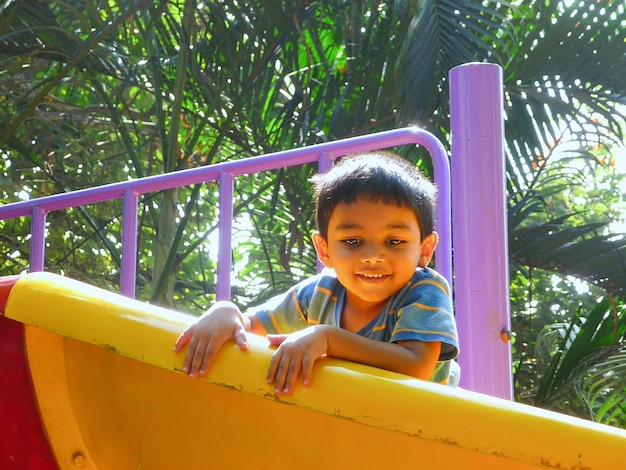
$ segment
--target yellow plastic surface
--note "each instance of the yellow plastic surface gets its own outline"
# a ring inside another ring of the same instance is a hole
[[[33,273],[21,278],[11,292],[5,315],[26,324],[27,348],[32,377],[47,435],[61,469],[165,470],[170,469],[305,469],[413,467],[455,469],[623,469],[626,431],[467,391],[433,384],[365,366],[331,359],[319,363],[311,387],[299,387],[292,398],[276,399],[264,378],[272,353],[264,338],[250,337],[251,349],[243,353],[235,345],[227,345],[208,379],[192,380],[180,372],[184,353],[174,354],[171,347],[180,332],[194,317],[156,307],[49,273]]]

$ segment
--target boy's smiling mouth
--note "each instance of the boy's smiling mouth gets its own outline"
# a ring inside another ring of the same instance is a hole
[[[389,274],[377,273],[372,273],[364,272],[362,273],[357,273],[357,276],[363,280],[371,282],[381,281],[385,279],[390,276]]]

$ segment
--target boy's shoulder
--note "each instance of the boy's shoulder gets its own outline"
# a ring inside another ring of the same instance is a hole
[[[417,269],[408,283],[405,292],[410,295],[416,291],[431,290],[439,291],[448,296],[450,295],[450,288],[446,278],[432,268],[427,267]]]
[[[308,277],[299,282],[297,285],[320,284],[326,285],[330,285],[338,282],[337,277],[335,271],[331,268],[323,268],[321,271],[314,275]]]
[[[444,276],[439,273],[434,269],[429,267],[422,268],[418,268],[415,272],[411,280],[413,282],[423,280],[431,279],[437,281],[435,282],[440,282],[447,285],[448,283]]]
[[[311,294],[318,291],[325,292],[323,291],[335,292],[336,289],[341,287],[334,270],[325,267],[321,272],[303,279],[293,286],[290,290],[294,290],[299,294],[307,292]]]

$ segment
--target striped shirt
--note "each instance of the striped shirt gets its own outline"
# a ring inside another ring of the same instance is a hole
[[[356,334],[379,341],[394,342],[412,340],[441,342],[441,351],[438,364],[430,381],[454,385],[458,384],[458,367],[453,360],[458,355],[458,335],[448,285],[445,279],[435,271],[429,268],[418,268],[413,276],[403,288],[389,299],[384,309]],[[277,296],[255,309],[259,320],[269,334],[291,333],[316,324],[325,324],[341,327],[341,315],[347,291],[340,283],[332,270],[324,270],[323,272],[299,283],[281,295]]]

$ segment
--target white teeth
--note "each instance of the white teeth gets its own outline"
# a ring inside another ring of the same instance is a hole
[[[381,278],[385,276],[382,274],[368,274],[364,273],[360,275],[367,278]]]

